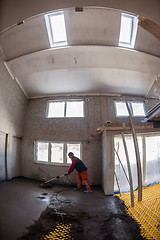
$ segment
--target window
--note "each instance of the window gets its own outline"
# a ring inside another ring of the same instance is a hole
[[[36,161],[39,162],[54,164],[70,164],[71,162],[70,158],[68,156],[68,152],[73,152],[76,157],[80,158],[81,156],[81,143],[73,142],[74,143],[70,143],[62,142],[64,143],[56,142],[48,142],[36,141],[35,145],[36,155]]]
[[[63,11],[59,11],[54,13],[45,15],[46,24],[49,38],[50,43],[51,47],[58,46],[62,46],[67,45],[67,40],[66,31],[64,15]]]
[[[47,117],[50,118],[54,118],[71,117],[84,117],[84,101],[80,101],[76,100],[78,101],[50,101],[48,102]]]
[[[129,180],[127,162],[126,158],[126,154],[124,148],[123,142],[121,136],[115,136],[114,139],[114,147],[116,151],[115,154],[115,171],[119,185],[120,185],[120,190],[123,192],[128,191],[130,190],[128,180],[127,182],[126,174]],[[137,176],[137,170],[136,157],[134,145],[132,136],[130,135],[125,135],[125,139],[127,147],[129,157],[130,165],[132,173],[133,183],[133,188],[136,189],[138,185]],[[142,142],[142,138],[141,136],[137,136],[138,143],[140,155],[141,163],[142,163],[143,154],[142,149],[143,151]],[[115,178],[114,185],[114,191],[115,191],[119,190],[117,189],[118,187],[116,179]],[[125,169],[125,174],[124,172]]]
[[[72,152],[73,152],[76,157],[80,158],[80,144],[69,143],[68,145],[67,143],[67,153]],[[71,163],[71,159],[68,157],[68,153],[67,155],[67,163]]]
[[[131,48],[134,48],[135,41],[136,37],[137,31],[138,18],[134,16],[127,14],[122,13],[121,18],[120,34],[119,39],[119,46]]]
[[[145,116],[144,106],[143,102],[130,102],[132,101],[128,102],[131,112],[132,116],[137,117],[141,117]],[[116,115],[118,117],[125,117],[129,116],[129,114],[127,108],[126,103],[122,101],[115,101]]]
[[[48,160],[48,146],[49,144],[45,142],[37,142],[37,160],[40,161],[47,162]]]
[[[142,169],[143,185],[146,185],[151,184],[155,182],[159,182],[160,170],[160,134],[158,133],[151,134],[147,133],[148,134],[137,135],[138,144],[140,155],[141,167]],[[114,147],[116,151],[118,154],[115,153],[115,176],[116,176],[114,180],[114,191],[119,191],[118,187],[118,183],[119,184],[121,192],[129,191],[130,187],[126,177],[126,174],[129,180],[127,163],[125,149],[124,151],[124,146],[123,141],[121,136],[115,136],[114,139]],[[138,186],[137,165],[137,164],[134,144],[132,135],[125,134],[125,140],[127,147],[132,176],[133,183],[133,187],[135,190]],[[125,169],[125,174],[124,172]]]
[[[59,163],[63,163],[63,159],[64,145],[63,143],[51,143],[51,162]]]
[[[143,103],[137,102],[131,102],[132,109],[133,111],[133,115],[136,116],[145,116],[144,105]]]

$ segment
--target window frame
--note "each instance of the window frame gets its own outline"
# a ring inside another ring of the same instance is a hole
[[[59,47],[68,45],[67,38],[66,25],[65,20],[64,11],[60,10],[62,11],[58,11],[50,13],[45,15],[45,19],[48,35],[51,48],[52,47]],[[66,41],[59,41],[55,42],[54,39],[53,26],[52,28],[51,17],[53,16],[57,16],[59,15],[63,15],[64,17],[64,25],[65,29]]]
[[[54,119],[61,118],[84,118],[85,116],[85,103],[84,99],[73,100],[75,99],[70,100],[66,99],[68,100],[50,100],[47,102],[46,117],[47,119],[56,118]],[[83,102],[83,116],[75,117],[70,117],[66,116],[67,102]],[[62,117],[55,117],[57,116],[48,117],[49,109],[49,104],[53,102],[63,102],[65,103],[64,108],[64,116]]]
[[[129,106],[131,113],[132,117],[137,118],[141,118],[146,116],[146,112],[144,102],[142,101],[128,101]],[[132,107],[132,103],[139,103],[143,104],[144,114],[145,115],[134,115],[134,112]],[[116,117],[120,117],[121,118],[125,117],[125,118],[129,116],[129,112],[128,115],[118,115],[117,112],[117,108],[116,103],[122,103],[126,104],[125,101],[114,100],[116,101],[114,101],[115,113]]]
[[[118,45],[121,47],[132,48],[134,48],[136,38],[138,26],[138,17],[137,15],[133,15],[125,13],[121,13],[121,21],[120,26],[119,41]],[[124,41],[120,41],[121,30],[122,28],[122,23],[121,25],[123,17],[126,17],[132,19],[131,28],[130,39],[130,43]]]
[[[79,144],[80,146],[80,159],[82,155],[82,142],[78,141],[69,141],[65,142],[61,141],[50,141],[36,140],[34,143],[34,150],[35,148],[34,155],[34,162],[39,164],[43,164],[59,166],[70,166],[71,164],[72,163],[67,163],[67,144]],[[62,163],[58,162],[52,162],[51,159],[51,144],[53,143],[60,143],[64,144],[63,153],[63,161]],[[50,144],[48,146],[48,161],[43,161],[37,160],[37,149],[38,151],[37,147],[39,142],[46,143]]]

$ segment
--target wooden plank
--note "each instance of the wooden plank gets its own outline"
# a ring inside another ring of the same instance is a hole
[[[131,169],[130,165],[129,156],[126,143],[125,138],[123,132],[121,132],[121,134],[123,142],[125,152],[126,156],[128,170],[129,178],[130,186],[131,200],[131,207],[134,207],[134,200],[133,185],[132,176]]]
[[[139,20],[138,25],[147,31],[155,37],[160,41],[160,26],[156,24],[156,23],[149,19],[144,18],[140,16],[139,15]]]
[[[109,131],[129,131],[131,130],[131,126],[129,125],[127,125],[123,123],[121,124],[108,124],[108,127],[107,124],[103,124],[106,126],[100,127],[99,126],[98,130],[90,134],[91,137],[92,135],[92,137],[96,135],[102,134],[104,130]],[[153,123],[144,123],[146,124],[141,124],[137,126],[135,126],[136,131],[137,130],[140,130],[153,129],[154,127]]]
[[[130,126],[124,126],[126,127],[120,126],[109,126],[111,127],[107,126],[109,127],[101,127],[97,129],[103,131],[105,130],[110,131],[118,131],[125,130],[127,131],[132,129],[132,127]],[[152,123],[148,125],[145,125],[141,126],[143,125],[137,126],[135,126],[135,129],[138,130],[152,129],[154,128],[153,123]]]
[[[134,127],[134,123],[132,117],[131,111],[129,107],[129,105],[127,101],[127,99],[124,95],[124,101],[125,99],[127,110],[128,108],[129,117],[131,124],[131,130],[133,138],[133,140],[135,148],[136,157],[137,167],[138,183],[138,201],[142,201],[142,175],[141,168],[140,155],[139,151],[138,142],[135,129]]]
[[[104,133],[103,132],[102,130],[98,130],[98,131],[91,133],[90,136],[94,136],[97,135]]]

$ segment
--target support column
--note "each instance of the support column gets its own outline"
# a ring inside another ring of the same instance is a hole
[[[114,137],[112,133],[110,132],[104,131],[102,137],[102,179],[103,177],[102,182],[103,188],[105,195],[112,195],[114,192],[114,158],[115,160],[114,153]]]

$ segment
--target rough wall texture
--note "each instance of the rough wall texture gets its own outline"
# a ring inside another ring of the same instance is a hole
[[[22,175],[25,176],[39,179],[43,177],[52,177],[60,175],[66,173],[68,169],[68,166],[57,166],[42,164],[34,163],[34,140],[59,141],[65,142],[74,141],[80,141],[82,144],[82,158],[84,162],[88,167],[89,177],[92,184],[97,184],[101,183],[101,136],[94,138],[90,137],[90,133],[96,130],[96,129],[101,123],[101,117],[99,105],[100,105],[100,97],[80,97],[85,100],[85,118],[69,118],[53,119],[55,118],[47,119],[46,114],[47,101],[55,98],[47,98],[32,100],[29,101],[28,109],[27,109],[25,125],[23,140],[23,148],[22,153],[23,153],[21,165]],[[74,172],[70,177],[73,182],[75,182]]]
[[[105,185],[104,180],[102,177],[102,162],[105,164],[102,160],[102,136],[98,135],[94,137],[89,136],[91,133],[96,131],[97,128],[102,126],[107,121],[116,122],[129,121],[129,118],[116,118],[115,115],[114,100],[121,98],[117,98],[102,96],[84,96],[79,97],[67,97],[67,99],[76,99],[80,98],[85,100],[85,118],[61,118],[53,119],[55,118],[47,119],[46,116],[47,100],[54,100],[63,99],[63,97],[55,98],[46,98],[31,100],[29,102],[26,114],[22,148],[21,175],[32,178],[40,179],[44,177],[51,178],[66,173],[68,166],[62,166],[42,164],[34,162],[34,144],[36,140],[57,141],[67,142],[72,141],[78,141],[82,142],[82,158],[84,162],[88,167],[89,177],[91,184],[101,184]],[[148,110],[156,104],[157,100],[150,100],[146,105],[146,110]],[[69,176],[72,183],[76,183],[75,174],[75,172]],[[113,150],[110,146],[106,147],[106,152],[109,151],[109,156],[113,155]],[[69,183],[66,179],[62,179],[62,182]],[[139,122],[143,118],[139,118],[135,121]],[[141,98],[136,98],[138,100],[145,100]],[[128,98],[128,100],[133,100],[134,98]]]
[[[0,131],[4,135],[8,134],[7,155],[6,164],[4,163],[5,159],[4,160],[5,155],[4,153],[2,158],[0,156],[0,170],[3,165],[3,173],[1,172],[0,180],[7,177],[5,173],[5,167],[7,167],[7,172],[8,178],[11,178],[20,175],[19,162],[21,158],[17,157],[21,147],[19,143],[19,137],[22,137],[24,122],[25,113],[28,101],[23,92],[19,86],[16,81],[11,78],[3,62],[1,54],[0,56],[0,124]],[[3,144],[5,147],[5,136],[3,140]],[[4,147],[3,150],[5,152]]]

